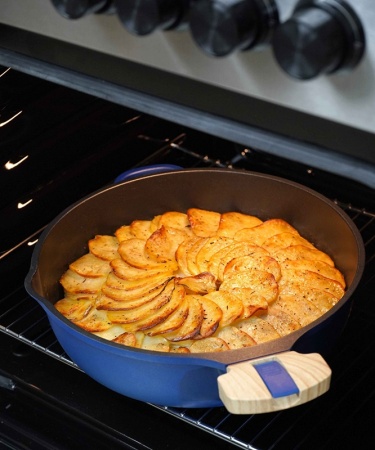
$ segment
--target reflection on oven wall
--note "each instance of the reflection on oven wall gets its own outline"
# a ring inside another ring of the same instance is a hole
[[[288,107],[360,129],[372,132],[375,128],[375,115],[372,108],[375,103],[375,80],[373,69],[375,62],[375,38],[372,25],[375,20],[375,5],[373,0],[345,0],[346,4],[353,8],[363,26],[366,40],[365,52],[357,67],[347,73],[316,76],[304,81],[298,80],[287,74],[276,61],[271,46],[260,48],[255,47],[249,50],[238,49],[225,56],[216,57],[208,54],[198,46],[189,29],[179,30],[167,30],[159,29],[142,36],[129,32],[117,14],[91,14],[75,20],[69,20],[61,16],[50,2],[43,0],[30,0],[26,2],[15,2],[11,0],[3,0],[0,21],[15,26],[122,58],[157,68],[253,97]],[[301,0],[257,0],[256,3],[274,4],[277,9],[281,25],[288,20]],[[335,4],[343,0],[324,0]],[[200,4],[205,4],[208,0],[196,0]]]

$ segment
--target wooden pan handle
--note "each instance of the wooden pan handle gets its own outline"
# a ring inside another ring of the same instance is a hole
[[[252,414],[278,411],[299,405],[314,399],[328,391],[331,377],[331,370],[323,358],[318,353],[302,354],[292,351],[228,366],[227,373],[218,377],[219,396],[229,412],[235,414]]]

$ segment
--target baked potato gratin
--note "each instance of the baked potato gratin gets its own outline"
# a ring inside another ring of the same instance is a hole
[[[330,257],[300,235],[296,229],[283,220],[277,218],[263,221],[256,217],[237,212],[220,213],[191,207],[186,213],[170,211],[149,220],[136,220],[117,229],[113,235],[97,235],[88,242],[89,252],[70,264],[60,281],[66,296],[55,304],[58,311],[79,327],[98,336],[131,347],[168,352],[190,353],[223,351],[251,346],[284,336],[314,321],[336,304],[345,292],[345,279]]]

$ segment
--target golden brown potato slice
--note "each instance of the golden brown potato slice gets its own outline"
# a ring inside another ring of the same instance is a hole
[[[256,343],[255,340],[245,332],[241,330],[234,326],[227,326],[218,331],[217,337],[223,340],[228,345],[229,349],[237,349],[245,347],[249,347],[257,344]]]
[[[198,334],[194,336],[194,339],[199,339],[206,338],[214,333],[218,327],[223,314],[221,308],[214,302],[208,298],[204,296],[196,296],[197,300],[201,303],[204,313],[203,318],[200,329]]]
[[[268,303],[266,299],[257,293],[252,290],[254,289],[248,288],[233,288],[230,292],[232,295],[237,297],[242,303],[244,308],[242,314],[241,319],[245,319],[250,317],[257,313],[258,313],[268,310]]]
[[[166,265],[172,270],[177,270],[178,267],[176,261],[171,261],[167,263],[160,263],[152,259],[145,251],[145,243],[147,242],[141,239],[135,238],[123,242],[119,245],[118,252],[122,259],[128,264],[134,267],[141,269],[153,269],[164,270]]]
[[[244,306],[241,300],[237,297],[229,292],[221,291],[215,291],[206,295],[206,297],[215,302],[219,306],[222,311],[222,317],[219,326],[222,327],[229,325],[242,316],[244,310]]]
[[[307,270],[290,269],[282,268],[282,276],[279,282],[280,292],[287,293],[287,286],[290,284],[297,283],[304,290],[311,288],[319,289],[330,293],[338,299],[343,298],[345,291],[341,284],[335,280],[326,277],[318,273]]]
[[[250,241],[255,245],[262,246],[265,241],[274,235],[286,232],[294,234],[299,235],[298,231],[288,223],[281,219],[270,219],[255,227],[240,230],[234,235],[235,240],[242,241]]]
[[[170,343],[170,352],[173,353],[182,353],[187,354],[185,353],[190,353],[190,351],[187,347],[176,345],[175,345],[172,343]]]
[[[94,303],[91,298],[82,298],[78,299],[70,298],[64,298],[55,303],[55,308],[65,317],[73,322],[81,320],[88,314],[93,307]]]
[[[147,335],[153,336],[159,334],[169,333],[181,327],[185,321],[189,313],[189,303],[187,299],[183,298],[181,301],[179,307],[162,322],[159,324],[147,330]],[[174,295],[180,295],[183,297],[186,296],[182,287],[176,287]]]
[[[152,300],[163,291],[167,283],[167,282],[159,286],[155,289],[150,290],[147,294],[135,298],[121,297],[124,292],[114,289],[108,292],[109,288],[103,290],[114,296],[119,295],[115,298],[108,296],[103,292],[98,295],[95,301],[95,306],[98,310],[102,309],[107,310],[111,310],[115,311],[132,309],[140,306]]]
[[[243,242],[238,244],[233,244],[233,248],[228,248],[228,252],[222,255],[217,254],[221,252],[219,252],[214,255],[211,261],[213,263],[209,265],[209,269],[221,282],[224,278],[224,272],[227,265],[232,259],[237,258],[243,256],[249,256],[253,258],[259,258],[263,256],[269,256],[268,251],[259,246],[255,246],[248,242]],[[219,258],[218,264],[216,263],[218,256]],[[217,264],[217,268],[213,267]],[[216,270],[216,274],[214,273]]]
[[[157,311],[161,309],[164,305],[169,303],[171,299],[174,288],[174,282],[172,279],[166,286],[162,292],[158,295],[148,302],[138,307],[126,310],[114,311],[108,311],[108,318],[111,322],[119,324],[129,324],[135,322],[141,321],[146,318],[148,318]],[[137,331],[137,329],[132,329],[126,328],[126,331]]]
[[[137,339],[135,334],[133,333],[128,332],[124,332],[112,340],[117,343],[127,346],[132,347],[137,347]]]
[[[135,238],[135,235],[133,234],[129,225],[124,225],[116,229],[115,233],[114,233],[119,243],[126,240],[130,239]]]
[[[315,248],[312,248],[304,245],[295,245],[291,245],[282,249],[278,249],[271,254],[280,264],[286,260],[298,260],[302,259],[304,260],[321,261],[333,267],[334,263],[332,259],[325,253]]]
[[[295,317],[293,317],[285,311],[275,306],[271,307],[267,313],[260,317],[271,324],[281,336],[285,336],[301,328],[301,325]]]
[[[201,272],[200,271],[196,263],[196,257],[198,253],[202,247],[206,242],[209,238],[199,238],[192,246],[187,249],[186,260],[186,265],[188,273],[188,275],[197,275]]]
[[[314,304],[323,314],[332,308],[339,300],[336,296],[329,292],[325,290],[314,288],[306,287],[306,286],[297,282],[294,282],[280,287],[280,296],[293,296],[297,300],[304,299],[308,300]]]
[[[208,338],[194,342],[189,348],[191,353],[197,353],[218,352],[225,351],[230,349],[228,345],[227,345],[225,341],[217,337],[208,337]]]
[[[148,256],[159,263],[164,263],[168,261],[176,261],[175,253],[178,247],[187,237],[186,233],[181,230],[169,227],[163,225],[153,233],[147,240],[145,246],[145,251]]]
[[[157,351],[162,352],[169,352],[169,343],[164,337],[158,336],[150,337],[152,336],[145,336],[142,343],[141,348],[145,350]]]
[[[147,305],[152,308],[148,311],[150,312],[142,318],[135,321],[129,322],[123,325],[127,331],[142,331],[147,330],[156,326],[164,323],[180,306],[184,299],[185,295],[183,288],[179,287],[175,288],[167,301],[161,307],[157,307],[153,308],[153,306],[152,302]],[[129,312],[130,314],[135,311],[133,310]]]
[[[305,260],[300,259],[296,261],[285,260],[281,266],[283,272],[286,268],[288,270],[298,270],[302,271],[307,270],[318,273],[323,276],[337,281],[344,289],[346,285],[344,277],[342,273],[337,269],[331,266],[326,263],[321,261],[317,261]]]
[[[104,339],[112,341],[117,341],[117,338],[120,344],[121,339],[122,340],[126,341],[126,335],[121,338],[120,337],[121,335],[125,335],[123,327],[120,325],[112,325],[111,327],[107,329],[102,331],[94,332],[95,335]],[[136,344],[133,346],[137,346],[138,341],[138,337],[137,334],[133,334],[134,340],[135,338]],[[129,335],[128,337],[129,341],[129,345],[131,343],[130,339],[131,339]],[[143,332],[142,335],[140,338],[143,339]]]
[[[199,250],[196,255],[196,266],[200,272],[207,272],[210,261],[212,257],[216,252],[232,243],[233,243],[233,239],[227,237],[213,236],[208,238],[204,244]]]
[[[111,270],[109,261],[101,259],[90,253],[87,253],[69,265],[70,269],[83,277],[94,278],[106,276]]]
[[[281,277],[281,269],[279,263],[273,258],[269,256],[266,256],[258,252],[258,253],[252,255],[248,255],[232,259],[226,266],[224,270],[224,277],[232,272],[237,272],[253,270],[254,269],[263,270],[273,275],[277,282]]]
[[[242,229],[247,228],[251,228],[261,224],[262,220],[254,216],[241,213],[237,212],[228,212],[221,214],[219,225],[217,233],[220,236],[224,236],[233,238],[236,232]]]
[[[172,277],[171,276],[163,273],[155,275],[151,275],[147,278],[144,278],[136,280],[125,280],[117,277],[112,271],[108,276],[105,282],[105,286],[115,289],[129,291],[137,291],[137,296],[141,296],[145,293],[149,291],[149,289],[163,284]]]
[[[317,319],[322,315],[320,309],[315,306],[312,302],[302,297],[297,298],[292,296],[284,295],[279,295],[278,299],[269,307],[269,311],[272,313],[274,307],[275,307],[284,311],[299,322],[301,326],[305,326]]]
[[[218,229],[220,221],[221,214],[216,212],[195,208],[189,208],[187,212],[188,219],[192,230],[195,235],[202,237],[207,237],[215,235]]]
[[[178,265],[179,272],[187,276],[192,275],[189,271],[187,265],[187,254],[189,249],[192,248],[195,243],[202,239],[196,236],[192,237],[190,237],[185,240],[181,243],[177,249],[175,255]]]
[[[314,245],[310,242],[304,238],[302,236],[287,232],[285,232],[272,236],[263,242],[262,246],[268,250],[272,254],[273,254],[281,249],[283,249],[293,245],[303,245],[308,248],[315,249]]]
[[[187,318],[179,328],[171,332],[165,333],[164,336],[170,341],[175,342],[184,341],[188,339],[192,339],[199,331],[203,320],[204,314],[203,308],[201,304],[194,295],[186,295],[185,299],[188,303],[189,310]]]
[[[159,222],[158,227],[165,226],[169,228],[174,228],[185,232],[189,236],[193,235],[188,217],[186,213],[179,212],[175,211],[170,211],[161,215]]]
[[[107,330],[113,325],[108,318],[106,311],[99,311],[93,308],[89,313],[89,314],[79,321],[76,321],[75,324],[89,332],[99,332]]]
[[[100,291],[101,288],[107,277],[100,276],[102,277],[92,278],[84,277],[69,269],[60,277],[60,282],[66,292],[74,294],[94,294]]]
[[[150,277],[150,276],[161,275],[163,274],[168,276],[172,276],[174,272],[167,264],[163,267],[159,267],[155,269],[141,269],[131,266],[124,261],[120,258],[116,258],[110,262],[110,266],[116,276],[125,280],[137,280],[146,279]]]
[[[134,237],[145,240],[147,240],[151,234],[151,221],[147,220],[133,220],[129,226],[129,228]]]
[[[153,295],[155,291],[165,286],[165,284],[170,280],[164,278],[163,280],[157,279],[142,286],[137,289],[125,290],[127,289],[120,289],[109,286],[107,284],[103,284],[102,289],[102,293],[108,297],[112,298],[113,300],[126,301],[131,300],[135,300],[139,298],[146,298]]]
[[[110,261],[119,255],[117,253],[119,243],[115,236],[103,235],[96,235],[94,239],[89,240],[88,244],[90,252],[97,257],[104,260]]]
[[[236,325],[239,329],[243,331],[252,337],[257,344],[259,344],[273,340],[281,337],[281,336],[272,325],[263,319],[256,316],[250,318],[242,321]]]
[[[277,298],[278,292],[278,284],[273,275],[263,270],[258,270],[254,269],[247,272],[232,272],[226,275],[219,289],[221,291],[227,291],[231,292],[234,288],[246,288],[250,289],[255,293],[263,297],[268,303],[272,302]]]
[[[216,290],[216,281],[214,277],[211,273],[206,272],[193,276],[186,277],[180,278],[176,278],[177,284],[184,286],[189,294],[198,294],[202,295],[207,294]]]

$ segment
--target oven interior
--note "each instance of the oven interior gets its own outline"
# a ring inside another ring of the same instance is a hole
[[[251,148],[146,114],[3,66],[0,77],[1,113],[0,143],[1,167],[0,234],[1,238],[0,261],[1,286],[0,313],[1,362],[0,367],[0,441],[12,448],[82,448],[83,442],[101,448],[190,448],[198,442],[211,448],[279,449],[328,448],[350,444],[363,448],[375,438],[372,423],[375,411],[375,365],[372,356],[375,350],[375,308],[373,298],[375,286],[375,200],[372,189],[355,181],[265,152],[260,148]],[[26,294],[23,284],[30,262],[33,247],[43,229],[62,210],[89,193],[111,183],[124,170],[151,164],[174,164],[187,168],[204,167],[237,168],[281,176],[308,186],[334,200],[354,221],[362,235],[366,250],[366,267],[362,282],[354,295],[352,313],[342,336],[327,360],[334,373],[329,393],[312,402],[286,411],[259,415],[231,415],[223,408],[201,409],[183,409],[144,404],[115,394],[86,377],[61,349],[41,308]],[[59,417],[60,425],[54,429],[53,417]]]

